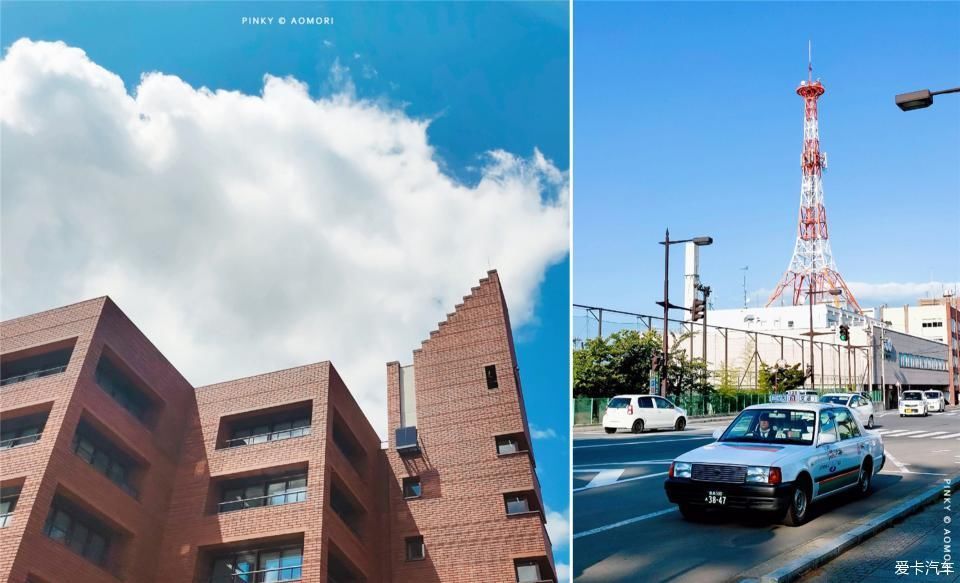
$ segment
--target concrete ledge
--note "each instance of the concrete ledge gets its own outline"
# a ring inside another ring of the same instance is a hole
[[[787,563],[787,564],[756,579],[744,579],[740,582],[757,581],[761,583],[785,583],[794,580],[804,573],[822,565],[916,511],[933,502],[940,499],[947,484],[942,483],[899,504],[875,518],[853,529],[830,540],[823,546]],[[960,474],[956,474],[950,480],[950,490],[956,490],[960,481]]]

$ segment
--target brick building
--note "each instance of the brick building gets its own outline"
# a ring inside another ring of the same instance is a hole
[[[282,581],[326,582],[556,581],[524,408],[507,310],[496,271],[490,273],[414,353],[412,365],[387,364],[388,444],[383,444],[329,361],[194,389],[107,297],[2,322],[2,367],[0,391],[0,580],[16,583],[200,582],[220,583]]]

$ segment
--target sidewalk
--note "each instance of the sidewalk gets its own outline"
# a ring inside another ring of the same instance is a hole
[[[937,583],[960,583],[956,560],[952,555],[960,550],[960,523],[955,521],[960,515],[952,505],[960,505],[960,498],[949,501],[950,511],[942,498],[927,506],[919,512],[896,524],[799,579],[803,583],[855,582],[888,583],[896,581],[904,583],[932,582]],[[951,562],[950,574],[941,565],[946,559]],[[946,543],[944,532],[945,528],[950,530]],[[960,495],[959,489],[951,497]]]

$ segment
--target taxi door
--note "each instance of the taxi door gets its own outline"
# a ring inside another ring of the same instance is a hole
[[[838,408],[835,415],[836,426],[839,438],[839,447],[840,451],[838,473],[834,489],[850,486],[858,481],[860,465],[865,445],[853,412],[848,409]]]
[[[840,468],[842,451],[840,447],[840,441],[836,423],[836,409],[828,409],[820,412],[819,419],[819,427],[815,449],[811,462],[811,467],[813,472],[814,486],[813,498],[816,498],[829,493],[835,490],[836,475]]]

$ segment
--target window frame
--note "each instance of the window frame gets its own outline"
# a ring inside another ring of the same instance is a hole
[[[407,562],[426,560],[426,548],[424,538],[422,535],[418,535],[405,538],[405,556]],[[416,548],[410,545],[416,545],[419,543],[418,547],[419,549],[419,555],[411,554],[411,550]]]
[[[422,481],[420,476],[409,476],[402,478],[401,487],[402,495],[405,500],[422,498],[423,494],[423,488]],[[416,494],[408,494],[408,486],[415,486],[416,490]]]

